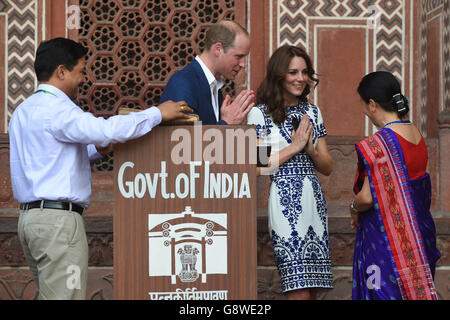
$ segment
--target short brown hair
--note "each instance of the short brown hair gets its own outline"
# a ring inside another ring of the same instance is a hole
[[[215,43],[220,42],[222,45],[225,52],[232,47],[235,40],[237,34],[243,34],[249,37],[248,33],[242,26],[237,23],[233,21],[228,20],[224,20],[215,24],[207,31],[205,41],[205,51],[210,50]]]

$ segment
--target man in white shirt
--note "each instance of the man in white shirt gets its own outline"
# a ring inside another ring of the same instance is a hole
[[[220,90],[226,80],[234,80],[240,71],[245,68],[246,60],[250,50],[250,39],[246,30],[235,21],[223,20],[210,27],[206,34],[204,51],[187,66],[173,75],[169,80],[165,88],[160,101],[175,100],[184,100],[198,115],[203,124],[246,124],[247,115],[253,106],[255,96],[252,90],[242,90],[232,102],[228,94],[224,99]]]
[[[86,293],[88,258],[88,247],[82,214],[89,205],[91,196],[91,174],[90,161],[100,157],[95,146],[104,148],[112,143],[123,142],[145,135],[161,122],[178,118],[187,118],[183,111],[192,111],[184,101],[176,102],[171,101],[136,113],[114,116],[107,119],[97,118],[81,109],[71,100],[76,98],[79,86],[84,80],[87,49],[72,40],[61,38],[57,38],[41,43],[37,50],[34,67],[39,84],[37,91],[17,107],[12,116],[9,124],[11,178],[14,197],[20,204],[20,214],[18,226],[18,234],[29,266],[40,293],[39,299],[85,299]]]

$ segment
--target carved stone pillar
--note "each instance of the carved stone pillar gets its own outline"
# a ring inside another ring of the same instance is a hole
[[[439,126],[439,199],[439,211],[446,217],[450,217],[450,161],[449,163],[450,155],[450,106],[447,106],[447,108],[439,114],[438,120]]]

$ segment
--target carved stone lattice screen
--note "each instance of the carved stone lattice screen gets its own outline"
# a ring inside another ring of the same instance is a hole
[[[84,110],[92,112],[94,115],[106,117],[117,114],[119,107],[147,108],[158,103],[166,83],[172,74],[192,61],[202,50],[207,27],[221,19],[234,19],[235,0],[80,0],[81,18],[81,28],[78,35],[78,40],[89,49],[87,64],[86,81],[80,90],[78,101]],[[112,171],[113,160],[112,154],[95,168],[99,171]],[[224,89],[224,93],[232,93],[234,84],[228,83]]]

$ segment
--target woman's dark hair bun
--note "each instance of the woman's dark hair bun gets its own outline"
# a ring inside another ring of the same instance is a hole
[[[400,93],[398,93],[393,96],[394,110],[396,110],[398,113],[400,118],[401,118],[409,112],[409,102],[407,97]]]
[[[397,112],[400,118],[403,118],[409,111],[409,101],[401,92],[401,85],[392,73],[384,71],[377,71],[368,74],[362,78],[357,90],[363,101],[368,104],[371,99],[378,103],[385,111],[392,112]]]

